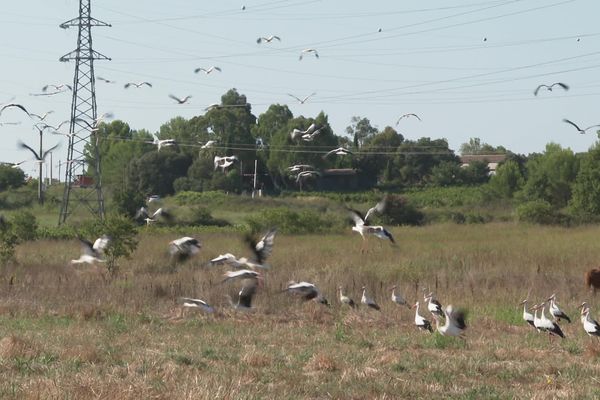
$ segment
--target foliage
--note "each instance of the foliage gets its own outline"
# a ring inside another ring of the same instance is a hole
[[[136,224],[129,218],[121,215],[112,215],[103,220],[94,220],[83,226],[82,232],[86,237],[95,238],[105,235],[109,236],[111,240],[105,251],[106,264],[108,269],[111,274],[115,274],[117,269],[116,261],[120,258],[130,258],[137,247],[138,243]]]
[[[12,189],[17,188],[25,184],[25,174],[23,170],[19,168],[14,168],[10,165],[4,164],[0,164],[0,192],[4,191],[8,189]]]
[[[351,125],[345,128],[347,135],[353,138],[356,144],[359,148],[372,136],[377,133],[377,128],[372,126],[368,118],[362,118],[358,116],[353,116],[351,119]]]
[[[481,143],[481,138],[470,138],[468,143],[461,144],[459,151],[461,155],[481,155],[502,154],[506,154],[507,150],[502,146],[495,147],[491,145],[486,143]]]
[[[500,196],[507,198],[512,198],[515,192],[521,189],[524,183],[524,178],[517,162],[512,160],[508,160],[499,166],[496,171],[496,174],[491,177],[489,184],[490,189],[492,190]]]
[[[0,221],[0,265],[6,265],[9,261],[13,259],[14,255],[15,247],[18,243],[18,238],[13,229],[12,223],[11,223],[2,219]]]
[[[279,207],[261,211],[259,214],[247,218],[247,222],[252,231],[261,231],[276,226],[279,232],[289,234],[298,234],[321,233],[329,232],[337,228],[341,228],[342,224],[341,218],[336,221],[332,218],[321,213],[311,210],[302,210],[298,211],[292,210],[286,207]]]
[[[596,215],[600,215],[600,144],[596,144],[582,159],[580,163],[580,167],[573,188],[573,195],[571,201],[571,205],[576,212]]]
[[[393,194],[387,195],[385,214],[381,217],[386,224],[397,225],[422,225],[424,221],[424,214],[411,204],[409,202],[405,196]]]
[[[437,139],[433,140],[424,136],[416,141],[405,140],[398,148],[398,154],[395,158],[394,163],[393,174],[390,178],[408,185],[422,185],[426,183],[430,175],[433,168],[437,165],[445,161],[453,161],[458,162],[458,158],[449,147],[446,139]]]
[[[486,161],[471,161],[467,167],[461,168],[460,175],[460,179],[463,184],[472,185],[479,185],[488,182],[489,178],[489,169]]]
[[[409,200],[411,204],[421,208],[428,207],[455,207],[488,205],[491,199],[490,193],[482,186],[477,187],[459,186],[453,187],[429,187],[421,189],[412,189],[408,190],[403,193]]]
[[[146,194],[154,194],[162,196],[174,193],[173,183],[176,178],[186,176],[189,167],[192,161],[189,155],[178,153],[170,148],[163,151],[155,151],[147,153],[138,159],[132,161],[131,165],[127,190],[131,190]]]
[[[543,200],[555,206],[560,207],[566,206],[571,197],[572,185],[576,178],[579,164],[578,159],[570,149],[564,149],[558,144],[551,143],[547,145],[544,153],[530,159],[526,165],[528,173],[526,182],[520,195],[526,200]]]
[[[37,234],[38,226],[36,218],[30,211],[26,210],[21,210],[13,215],[11,219],[12,230],[14,234],[17,238],[18,242],[22,242],[34,240],[37,238]]]
[[[217,226],[222,227],[230,225],[228,222],[222,219],[217,219],[212,216],[208,208],[201,206],[195,205],[188,208],[186,215],[178,215],[178,220],[182,224],[193,226]]]
[[[135,216],[137,210],[145,204],[145,197],[142,192],[133,190],[127,190],[120,188],[118,188],[113,191],[112,199],[117,213],[131,217]]]
[[[516,210],[517,217],[520,222],[532,223],[546,225],[557,225],[559,224],[566,225],[570,222],[568,216],[560,213],[548,202],[543,200],[533,200],[519,205]]]

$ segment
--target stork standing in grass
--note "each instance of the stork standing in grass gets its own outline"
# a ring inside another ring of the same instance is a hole
[[[540,330],[547,332],[550,340],[554,336],[558,336],[562,338],[566,338],[560,327],[557,323],[547,318],[545,314],[546,303],[544,302],[531,308],[535,310],[534,321],[535,326]],[[540,310],[540,316],[541,317],[537,318],[537,311]]]
[[[390,288],[392,290],[391,299],[394,303],[399,305],[403,305],[409,308],[411,308],[408,304],[407,302],[401,294],[397,293],[396,292],[397,286],[395,285]]]
[[[366,287],[364,286],[361,288],[362,290],[361,304],[363,304],[370,308],[377,310],[380,310],[380,306],[371,298],[366,295]]]
[[[443,309],[441,304],[434,296],[433,292],[430,292],[430,293],[426,295],[424,293],[424,301],[427,302],[427,307],[430,312],[435,316],[442,317],[444,317],[444,314]]]
[[[595,336],[596,338],[600,339],[600,324],[596,321],[590,317],[590,309],[585,301],[580,305],[581,311],[581,320],[584,330],[590,338]]]
[[[417,301],[413,306],[412,308],[415,308],[415,319],[414,317],[415,325],[420,329],[418,330],[424,331],[424,330],[428,331],[432,333],[433,331],[430,321],[423,317],[419,314],[419,302]]]
[[[521,303],[518,304],[523,305],[523,314],[522,314],[524,321],[528,323],[532,327],[536,328],[535,324],[534,323],[534,315],[528,311],[528,305],[527,307],[528,299],[524,299]]]
[[[353,299],[352,299],[344,294],[342,286],[339,286],[338,289],[339,296],[339,300],[341,304],[350,306],[352,308],[356,308],[357,306]]]
[[[556,294],[553,294],[546,300],[550,302],[549,305],[549,310],[555,321],[560,322],[562,319],[567,320],[568,323],[571,323],[571,319],[559,308],[557,303],[556,300]]]

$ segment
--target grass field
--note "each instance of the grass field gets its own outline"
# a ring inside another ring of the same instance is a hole
[[[375,239],[369,240],[364,254],[358,234],[289,236],[277,235],[265,286],[256,298],[256,309],[251,314],[230,310],[225,296],[240,290],[236,283],[219,285],[225,267],[206,267],[206,260],[226,252],[249,255],[237,234],[218,231],[196,235],[204,245],[198,257],[175,269],[170,267],[165,244],[177,236],[173,234],[142,232],[134,258],[120,261],[120,274],[111,280],[94,267],[72,267],[67,262],[80,254],[77,241],[41,241],[20,245],[16,264],[6,267],[0,278],[0,398],[19,399],[141,399],[223,398],[228,399],[358,399],[443,398],[472,399],[555,398],[592,399],[600,397],[600,344],[591,341],[583,332],[576,308],[584,299],[589,301],[596,319],[599,303],[583,288],[583,271],[598,265],[600,227],[591,226],[568,229],[494,223],[482,225],[438,225],[393,230],[399,244],[396,248]],[[396,283],[409,300],[422,299],[421,288],[434,289],[442,303],[468,308],[466,341],[418,332],[413,325],[414,312],[391,303],[388,287]],[[518,304],[528,293],[535,302],[556,292],[560,303],[574,321],[562,326],[568,339],[551,341],[524,324]],[[332,302],[330,309],[312,302],[303,303],[278,292],[290,279],[315,282]],[[382,306],[382,311],[341,309],[334,291],[341,284],[349,295],[359,301],[362,284]],[[190,312],[179,318],[178,296],[201,297],[219,309],[213,316]]]

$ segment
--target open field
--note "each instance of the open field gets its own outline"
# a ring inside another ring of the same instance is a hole
[[[254,313],[233,312],[224,295],[236,293],[237,284],[218,285],[224,267],[205,267],[206,260],[226,252],[249,255],[236,234],[221,232],[197,234],[204,246],[199,256],[173,271],[166,255],[166,243],[178,235],[142,232],[138,249],[131,260],[122,260],[119,276],[110,280],[93,268],[68,266],[69,259],[78,257],[79,245],[74,241],[40,241],[19,246],[17,253],[18,264],[5,268],[0,278],[0,398],[99,398],[103,399],[174,398],[280,399],[488,398],[598,398],[600,394],[600,344],[591,342],[580,327],[576,306],[587,298],[597,319],[599,304],[583,287],[583,271],[598,265],[600,227],[554,228],[494,223],[482,225],[438,225],[393,230],[399,244],[396,248],[375,239],[368,240],[367,253],[362,253],[359,235],[337,235],[277,236],[264,289],[257,295]],[[466,307],[469,313],[466,341],[421,333],[413,325],[413,312],[390,303],[388,287],[397,283],[408,300],[417,300],[424,286],[436,291],[441,302]],[[536,301],[554,292],[574,323],[562,325],[568,339],[552,342],[523,323],[518,302],[528,294]],[[332,308],[298,301],[277,292],[291,279],[315,282],[329,298]],[[359,301],[362,284],[382,306],[382,311],[340,309],[335,294],[336,286],[343,285],[348,295]],[[201,297],[220,309],[214,316],[190,312],[180,319],[176,301],[179,296]]]

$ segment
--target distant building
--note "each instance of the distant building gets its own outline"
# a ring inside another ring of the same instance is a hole
[[[329,169],[323,170],[320,178],[317,184],[319,190],[330,191],[344,191],[357,190],[359,187],[357,169],[345,168],[343,169]]]
[[[481,161],[486,162],[489,170],[489,175],[495,175],[497,168],[499,164],[506,160],[507,156],[506,154],[491,154],[489,155],[466,155],[460,156],[461,167],[467,167],[471,162],[476,161]]]
[[[90,187],[94,185],[94,181],[93,177],[88,176],[84,175],[77,175],[75,180],[73,182],[73,186],[84,188]]]

